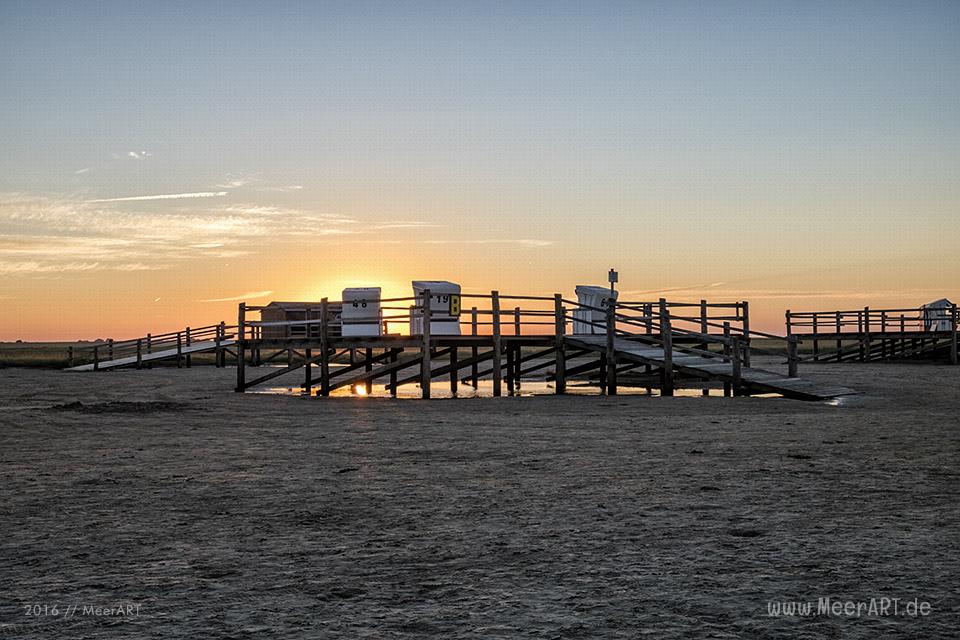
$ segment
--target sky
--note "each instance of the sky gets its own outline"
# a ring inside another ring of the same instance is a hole
[[[942,296],[960,300],[960,3],[954,2],[269,2],[0,2],[0,340],[118,339],[235,319],[237,301],[338,299],[345,286],[383,286],[386,295],[409,295],[413,279],[453,280],[467,291],[572,295],[576,284],[605,284],[607,268],[617,267],[624,299],[750,300],[756,328],[783,332],[783,310],[913,307]]]

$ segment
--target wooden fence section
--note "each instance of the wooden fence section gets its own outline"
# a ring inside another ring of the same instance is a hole
[[[958,313],[957,304],[941,308],[873,309],[866,307],[857,310],[798,312],[787,310],[786,315],[787,334],[811,345],[813,352],[800,359],[821,362],[867,361],[929,358],[944,358],[953,364],[958,364]]]
[[[148,334],[144,337],[120,341],[109,340],[103,343],[80,348],[68,347],[68,370],[79,371],[94,371],[115,369],[125,367],[145,368],[160,362],[175,361],[178,368],[192,366],[192,356],[202,353],[215,353],[215,365],[223,368],[226,364],[226,355],[236,356],[230,348],[235,344],[235,326],[222,323],[194,328],[188,327],[180,331],[161,334]]]
[[[394,395],[402,384],[419,383],[423,398],[430,398],[432,380],[446,378],[454,394],[461,383],[476,385],[479,377],[491,376],[494,397],[519,390],[524,375],[552,366],[556,393],[565,393],[568,375],[596,374],[601,393],[616,394],[621,374],[642,368],[643,386],[661,389],[662,395],[672,395],[678,379],[699,380],[706,387],[708,382],[721,382],[727,395],[772,392],[805,399],[820,399],[853,392],[846,388],[825,389],[797,377],[797,339],[750,330],[748,303],[684,303],[665,300],[613,302],[605,308],[592,307],[560,296],[505,295],[493,290],[490,294],[461,294],[455,302],[460,314],[461,335],[430,335],[431,311],[429,290],[419,298],[380,299],[385,330],[382,336],[342,337],[329,311],[342,303],[327,301],[302,309],[301,319],[286,322],[262,319],[263,307],[239,304],[237,331],[237,392],[241,392],[302,368],[302,389],[309,394],[317,386],[321,398],[344,385],[367,389],[380,379]],[[783,340],[789,372],[787,376],[750,368],[751,340],[758,337]],[[247,364],[267,363],[285,355],[286,365],[248,380]],[[398,324],[410,328],[412,316],[422,318],[420,334],[390,332]],[[569,357],[589,358],[589,362],[567,367]],[[403,374],[404,369],[419,368],[417,375]]]

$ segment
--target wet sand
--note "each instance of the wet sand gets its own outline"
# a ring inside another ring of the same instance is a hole
[[[794,637],[799,638],[952,637],[960,623],[960,517],[960,367],[925,365],[804,365],[801,373],[864,391],[840,406],[769,398],[543,397],[417,401],[368,398],[317,399],[230,393],[233,371],[208,368],[81,374],[22,369],[0,370],[0,518],[0,637],[25,638],[477,638]],[[888,597],[931,602],[927,617],[770,617],[767,602],[828,597],[846,601]],[[83,611],[84,606],[116,607],[138,605],[130,615],[110,616]]]

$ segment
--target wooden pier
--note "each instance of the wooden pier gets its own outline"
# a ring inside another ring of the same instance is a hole
[[[237,378],[235,390],[240,393],[296,371],[302,376],[300,386],[304,393],[325,397],[341,387],[369,390],[376,381],[395,395],[402,384],[419,384],[422,398],[430,398],[432,381],[445,380],[454,395],[461,383],[476,387],[480,378],[491,377],[493,396],[519,391],[524,375],[546,370],[557,394],[565,394],[569,377],[594,374],[602,393],[616,395],[621,377],[638,373],[644,387],[659,389],[662,396],[673,395],[678,383],[695,388],[722,385],[725,395],[776,394],[804,400],[822,400],[856,392],[843,387],[821,385],[797,376],[797,339],[750,330],[748,303],[682,303],[663,300],[644,302],[614,302],[605,308],[592,307],[561,297],[503,295],[499,293],[450,295],[450,304],[461,310],[461,335],[431,335],[430,292],[425,290],[422,297],[379,300],[384,311],[382,336],[348,337],[341,335],[330,310],[343,303],[322,300],[317,307],[300,308],[302,320],[284,321],[264,320],[261,312],[268,308],[240,303],[236,330]],[[751,367],[752,338],[782,339],[788,368],[788,376]],[[579,316],[581,334],[569,331],[576,311],[599,312],[604,322],[586,322]],[[399,326],[407,330],[414,315],[422,319],[423,333],[416,335],[394,331]],[[252,364],[286,362],[265,372]],[[573,357],[586,362],[568,366]]]
[[[940,359],[958,364],[958,315],[957,304],[944,309],[932,309],[925,307],[902,309],[864,309],[840,311],[786,312],[787,335],[811,346],[812,351],[799,359],[820,362],[882,361],[928,359]]]

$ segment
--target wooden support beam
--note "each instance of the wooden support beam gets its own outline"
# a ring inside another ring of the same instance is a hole
[[[366,372],[370,372],[373,367],[373,352],[372,348],[366,348],[364,355],[365,355],[364,368]],[[365,383],[365,390],[368,395],[372,392],[372,380],[368,378]]]
[[[663,360],[662,369],[661,392],[661,396],[674,396],[673,365],[673,360],[672,353],[673,349],[672,338],[672,325],[665,298],[659,298],[659,308],[660,336],[663,349]]]
[[[835,324],[836,334],[839,336],[842,330],[842,325],[841,312],[836,312]],[[836,341],[836,352],[837,350],[836,359],[839,363],[842,359],[842,353],[843,349],[842,344],[842,339],[838,338]]]
[[[743,355],[743,366],[750,367],[750,355],[751,335],[750,322],[749,301],[742,301],[742,312],[743,316],[742,323],[742,329],[743,339],[742,343],[744,348]]]
[[[245,313],[245,303],[241,302],[238,306],[238,323],[236,347],[237,355],[237,383],[235,389],[236,392],[244,392],[246,388],[245,379],[245,336],[246,332]],[[140,346],[138,340],[138,367],[140,360]]]
[[[566,376],[565,331],[566,323],[565,312],[562,302],[562,294],[556,293],[554,297],[555,333],[555,348],[556,352],[555,367],[555,391],[558,395],[562,395],[566,393]]]
[[[320,367],[321,371],[320,378],[321,387],[320,394],[321,397],[328,397],[330,393],[329,349],[329,320],[328,316],[329,312],[329,305],[328,300],[325,296],[321,301],[320,336],[320,346],[321,352]]]
[[[724,362],[731,362],[731,355],[732,351],[731,342],[731,334],[730,323],[725,321],[723,325],[724,347],[723,345],[724,359],[723,357]],[[732,385],[728,382],[724,382],[723,387],[724,397],[732,397]]]
[[[448,364],[433,369],[431,373],[433,378],[443,376],[451,372],[451,366]],[[417,382],[420,378],[419,372],[418,374],[401,379],[396,382],[396,386]],[[492,350],[485,352],[479,353],[476,359],[479,362],[491,359],[494,353]],[[472,356],[468,359],[463,361],[458,361],[458,366],[462,368],[473,363],[474,358]]]
[[[616,300],[611,297],[608,301],[608,305],[606,313],[606,348],[607,374],[606,389],[607,395],[613,396],[617,394],[617,359],[615,347],[616,319]]]
[[[788,376],[792,378],[798,377],[798,337],[789,334],[787,337],[788,365]]]
[[[706,338],[709,333],[708,314],[708,305],[706,300],[702,299],[700,301],[700,332]],[[709,350],[710,345],[709,341],[705,339],[700,345],[699,348],[705,351]],[[710,391],[708,387],[704,386],[702,389],[702,396],[709,396]]]
[[[957,304],[953,304],[951,311],[951,324],[950,347],[950,363],[957,366],[959,357],[958,353],[958,322],[960,322],[960,316],[958,316],[958,309]]]
[[[312,388],[311,363],[312,353],[311,349],[308,348],[304,350],[303,366],[304,370],[304,382],[302,386],[307,396],[311,396]],[[292,362],[288,367],[288,368],[292,366]],[[291,352],[288,349],[288,354]]]
[[[514,378],[515,369],[514,364],[514,351],[513,346],[508,344],[506,351],[506,379],[508,395],[513,395],[515,391]]]
[[[471,379],[472,387],[476,390],[478,387],[479,380],[478,369],[478,363],[476,359],[478,354],[478,346],[471,346],[471,357],[475,360],[471,366]],[[471,335],[476,336],[478,333],[478,309],[474,306],[471,310]]]
[[[742,346],[738,336],[733,336],[731,340],[732,362],[732,378],[733,392],[734,396],[739,396],[743,393],[741,364],[742,352]]]
[[[502,382],[501,359],[501,338],[500,315],[500,305],[499,292],[495,290],[491,292],[492,318],[493,365],[492,371],[493,379],[493,397],[500,397],[502,394],[501,384]]]
[[[397,349],[391,348],[389,352],[389,358],[391,365],[389,376],[389,387],[391,395],[394,399],[397,395],[397,370],[395,367],[398,360],[398,354],[402,352],[402,349]]]
[[[872,345],[871,344],[872,339],[871,334],[871,315],[869,307],[864,307],[864,348],[865,358],[868,360],[872,360],[871,349]]]
[[[457,347],[452,347],[449,354],[449,362],[450,374],[449,379],[450,387],[450,391],[453,396],[456,396],[458,388],[457,389],[459,372],[458,361],[458,351]]]
[[[431,396],[430,392],[431,380],[431,325],[430,327],[432,317],[431,308],[431,294],[429,288],[422,291],[422,308],[421,315],[422,319],[421,376],[421,394],[423,399],[429,399]]]

